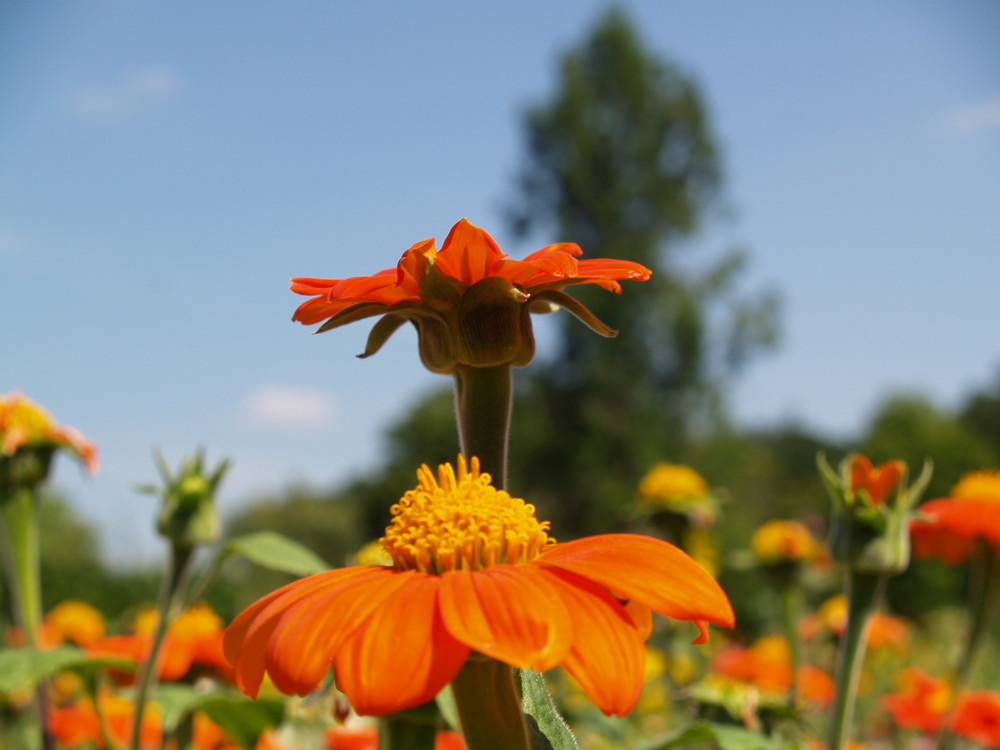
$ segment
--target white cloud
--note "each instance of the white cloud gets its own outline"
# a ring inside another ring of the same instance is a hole
[[[142,106],[169,98],[179,91],[181,82],[178,72],[170,66],[160,65],[134,69],[123,74],[116,82],[101,86],[95,85],[81,86],[72,92],[70,102],[73,112],[80,116],[107,119],[123,117],[134,114]]]
[[[244,407],[245,416],[253,423],[268,425],[320,425],[329,422],[335,411],[333,399],[323,390],[275,385],[258,387],[248,395]]]
[[[969,135],[988,130],[1000,129],[1000,94],[967,105],[954,110],[944,119],[944,128],[948,134],[960,136]]]

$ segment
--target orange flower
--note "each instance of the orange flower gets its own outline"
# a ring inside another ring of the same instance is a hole
[[[99,748],[105,748],[98,717],[93,704],[88,700],[65,707],[52,710],[47,717],[47,726],[54,739],[66,747],[72,747],[88,742]],[[132,701],[117,695],[102,693],[99,698],[101,709],[104,716],[106,729],[111,740],[121,746],[128,742],[131,734],[135,708]],[[162,730],[160,718],[155,712],[147,712],[144,717],[140,734],[140,748],[158,748],[162,740]]]
[[[819,613],[804,616],[799,624],[799,636],[805,640],[812,640],[825,630],[839,637],[843,635],[846,627],[848,612],[847,598],[841,594],[829,598],[820,608]],[[911,635],[910,626],[902,619],[876,611],[870,618],[867,635],[867,645],[873,648],[890,646],[900,651],[905,650],[909,644]]]
[[[789,520],[772,520],[759,527],[752,537],[751,546],[757,558],[767,565],[792,562],[805,562],[817,557],[821,548],[806,525],[800,522]]]
[[[327,750],[378,750],[378,727],[373,724],[365,724],[357,727],[335,726],[325,731],[324,736]]]
[[[0,395],[0,456],[12,457],[19,451],[26,448],[54,449],[65,448],[79,457],[90,474],[97,473],[99,465],[97,450],[94,444],[72,428],[58,425],[40,405],[16,392],[6,396]]]
[[[531,505],[491,486],[489,475],[481,474],[475,457],[468,469],[460,456],[457,474],[449,464],[439,467],[437,478],[425,464],[418,472],[419,485],[391,509],[394,518],[381,542],[393,561],[393,566],[359,566],[321,573],[293,583],[261,599],[239,615],[226,632],[224,652],[234,667],[237,687],[255,697],[266,672],[281,692],[307,694],[317,687],[332,664],[338,686],[361,714],[386,714],[427,702],[453,679],[472,651],[519,668],[543,671],[562,664],[605,714],[625,715],[634,707],[644,680],[645,642],[651,630],[650,610],[698,624],[704,643],[709,622],[728,627],[733,624],[732,608],[718,584],[686,554],[665,542],[639,535],[609,534],[557,544],[548,535],[549,522],[538,522]]]
[[[327,750],[378,750],[378,729],[375,725],[367,724],[357,727],[347,727],[339,726],[328,729],[324,734]],[[466,745],[460,733],[453,731],[439,731],[435,739],[435,750],[466,750]]]
[[[898,485],[906,470],[904,462],[897,460],[890,460],[875,468],[869,458],[863,455],[857,454],[852,456],[850,469],[851,477],[851,488],[853,492],[858,493],[864,491],[872,505],[881,505]]]
[[[732,647],[719,652],[712,661],[712,669],[716,673],[741,682],[749,683],[766,692],[783,693],[790,688],[792,681],[791,656],[789,647],[785,639],[777,636],[760,639],[749,648]]]
[[[936,734],[939,730],[945,713],[948,709],[951,698],[951,688],[946,680],[935,678],[916,668],[908,668],[900,674],[899,682],[900,692],[885,695],[882,700],[882,706],[892,717],[897,726],[904,729],[916,729],[929,734]]]
[[[222,676],[228,678],[229,665],[221,652],[223,621],[207,604],[201,603],[194,606],[182,613],[168,628],[161,647],[158,677],[164,681],[176,681],[187,675],[193,665],[199,664],[219,672]],[[115,635],[101,639],[89,645],[86,652],[92,656],[116,657],[140,663],[147,660],[151,651],[158,616],[155,610],[148,610],[139,614],[134,634]],[[123,682],[131,681],[132,675],[123,676]]]
[[[952,490],[951,497],[932,500],[920,506],[918,519],[911,523],[910,529],[914,553],[919,558],[934,557],[954,566],[965,561],[973,550],[977,539],[981,539],[1000,551],[1000,471],[982,471],[966,474]]]
[[[799,695],[803,702],[822,708],[826,708],[833,704],[836,692],[836,686],[832,677],[822,669],[806,663],[799,668],[796,678],[796,683]]]
[[[991,748],[1000,747],[1000,692],[988,690],[972,690],[963,692],[959,696],[950,727],[955,734],[971,740],[980,745]]]
[[[463,219],[452,228],[439,252],[431,239],[416,243],[405,252],[397,266],[369,276],[340,279],[292,278],[291,291],[312,297],[297,309],[292,319],[310,325],[325,321],[318,333],[369,317],[385,315],[372,330],[363,356],[372,356],[407,319],[418,328],[421,359],[431,371],[449,373],[458,365],[485,366],[508,364],[524,367],[535,355],[529,312],[547,312],[563,306],[601,335],[616,335],[581,304],[558,290],[570,285],[593,284],[620,293],[619,279],[647,280],[652,271],[634,262],[604,259],[576,259],[583,251],[573,243],[550,244],[520,261],[508,258],[485,231]]]
[[[759,639],[750,648],[729,647],[716,654],[711,664],[713,672],[733,680],[751,685],[766,693],[783,694],[790,689],[792,682],[791,651],[786,640],[778,635]],[[825,671],[807,664],[800,666],[796,674],[796,685],[802,702],[824,707],[832,703],[835,691],[833,680]]]
[[[81,646],[87,646],[94,643],[104,636],[105,628],[103,615],[91,605],[85,602],[73,600],[68,600],[60,603],[46,614],[44,624],[50,627],[58,634],[61,641],[70,641]]]

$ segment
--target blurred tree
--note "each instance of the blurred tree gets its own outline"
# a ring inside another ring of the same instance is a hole
[[[898,394],[888,398],[879,406],[860,442],[860,450],[877,462],[899,457],[908,463],[912,475],[919,472],[925,458],[931,458],[934,463],[934,474],[924,499],[945,496],[965,472],[997,466],[998,458],[997,449],[989,438],[971,428],[958,416],[941,410],[925,397],[913,394]]]
[[[993,383],[989,386],[970,395],[967,399],[960,412],[960,421],[968,428],[990,441],[996,456],[1000,456],[1000,371],[994,377]],[[988,467],[984,466],[980,468],[1000,468],[996,463]]]
[[[744,265],[744,255],[733,251],[697,275],[682,272],[676,259],[676,241],[696,231],[719,189],[720,171],[714,140],[698,88],[680,69],[645,50],[623,11],[608,12],[585,41],[562,57],[558,90],[550,101],[528,111],[525,122],[527,154],[510,214],[512,228],[522,236],[542,227],[548,236],[580,243],[589,257],[623,258],[641,262],[655,271],[650,281],[629,286],[621,298],[585,288],[572,292],[604,321],[623,330],[620,338],[604,341],[569,316],[562,317],[558,355],[539,362],[519,378],[512,450],[512,489],[527,489],[565,535],[610,528],[621,503],[631,498],[640,476],[657,461],[676,455],[691,438],[712,426],[719,414],[719,398],[727,378],[775,336],[776,300],[772,295],[751,300],[738,298],[733,287]]]

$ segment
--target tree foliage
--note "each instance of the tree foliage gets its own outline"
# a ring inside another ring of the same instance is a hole
[[[551,100],[528,111],[525,121],[527,153],[510,214],[512,227],[522,235],[543,227],[549,236],[579,243],[588,255],[636,260],[654,270],[651,281],[629,285],[622,298],[597,290],[573,290],[600,318],[622,331],[618,338],[604,341],[566,315],[561,323],[558,350],[519,378],[512,453],[513,488],[529,488],[555,520],[578,533],[606,527],[615,520],[615,505],[628,499],[639,477],[655,462],[677,455],[698,432],[714,422],[724,382],[762,345],[774,340],[775,298],[740,299],[733,288],[745,261],[739,253],[728,253],[696,275],[679,268],[677,241],[697,230],[718,193],[721,171],[708,116],[696,84],[677,67],[646,50],[627,17],[617,9],[604,16],[587,39],[564,55],[559,72],[559,86]]]

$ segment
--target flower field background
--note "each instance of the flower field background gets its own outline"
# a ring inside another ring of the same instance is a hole
[[[463,218],[446,234],[402,248],[375,249],[387,267],[368,276],[293,278],[294,321],[324,334],[313,343],[342,352],[345,366],[378,368],[380,349],[400,327],[415,328],[422,366],[452,382],[413,404],[388,428],[378,468],[341,486],[291,488],[223,518],[215,502],[234,456],[221,444],[154,459],[160,482],[135,489],[156,499],[149,521],[162,543],[162,566],[123,571],[102,559],[98,534],[48,482],[53,462],[75,462],[92,475],[100,470],[99,447],[21,391],[0,394],[0,750],[409,748],[809,750],[1000,747],[1000,379],[947,410],[907,392],[885,397],[859,434],[835,440],[794,424],[760,430],[737,429],[728,416],[726,393],[742,371],[776,344],[781,322],[779,295],[741,285],[742,253],[731,251],[693,271],[678,259],[680,240],[698,230],[721,186],[721,161],[696,84],[677,67],[648,52],[626,14],[612,10],[562,59],[558,91],[525,114],[526,157],[508,213],[512,233],[555,240],[522,259],[509,258],[486,230]],[[357,324],[370,330],[360,363],[338,345],[338,328]],[[555,339],[536,342],[533,320],[555,314]]]

